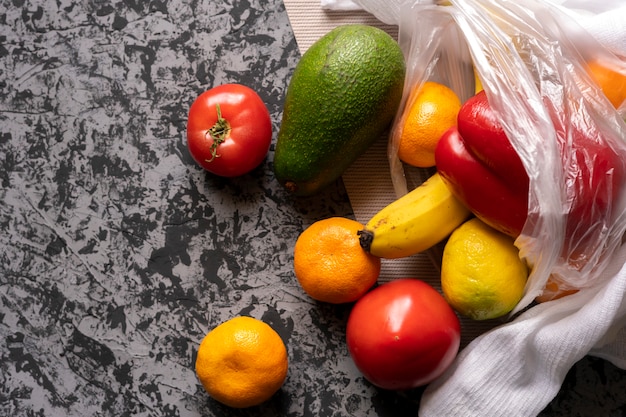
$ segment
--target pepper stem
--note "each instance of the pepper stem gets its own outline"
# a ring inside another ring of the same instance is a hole
[[[211,146],[211,158],[206,161],[211,162],[216,158],[220,156],[217,152],[219,145],[225,141],[231,131],[231,127],[227,120],[222,117],[221,110],[219,103],[216,104],[217,116],[217,122],[205,133],[211,138],[213,142]]]

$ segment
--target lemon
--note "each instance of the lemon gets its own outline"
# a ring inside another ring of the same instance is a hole
[[[527,265],[519,256],[519,251],[512,238],[490,227],[476,217],[464,223],[452,233],[444,248],[441,273],[442,292],[452,307],[461,314],[476,320],[494,319],[508,314],[521,299],[529,273]]]

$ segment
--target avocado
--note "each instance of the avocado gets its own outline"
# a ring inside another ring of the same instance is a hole
[[[311,196],[338,179],[353,162],[370,147],[373,142],[382,136],[394,118],[401,100],[406,69],[403,54],[397,42],[383,30],[367,25],[351,24],[337,27],[318,40],[303,54],[294,71],[286,93],[281,124],[277,137],[274,156],[274,172],[277,180],[296,196]]]

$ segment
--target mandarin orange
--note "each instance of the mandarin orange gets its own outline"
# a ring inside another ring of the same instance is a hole
[[[398,132],[399,136],[398,143],[398,156],[401,161],[416,167],[427,168],[435,166],[435,159],[434,154],[437,143],[444,132],[457,124],[457,116],[461,106],[460,100],[454,91],[445,85],[428,80],[424,85],[415,89],[410,95],[405,109],[401,118],[401,128]]]
[[[380,273],[381,265],[381,259],[368,253],[360,246],[358,232],[363,229],[363,225],[355,220],[341,217],[333,217],[315,222],[301,233],[297,240],[294,250],[294,269],[296,277],[304,291],[312,298],[319,301],[337,304],[355,301],[367,292],[376,282]]]

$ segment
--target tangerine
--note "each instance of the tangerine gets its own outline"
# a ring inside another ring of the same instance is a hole
[[[544,288],[542,293],[535,298],[535,302],[542,303],[558,299],[575,293],[579,291],[578,289],[566,289],[560,285],[558,281],[554,276],[549,277],[545,287]]]
[[[381,259],[365,251],[360,245],[358,233],[364,226],[357,221],[341,217],[332,217],[315,222],[301,233],[296,242],[294,249],[294,269],[297,280],[305,292],[315,300],[336,304],[352,302],[357,300],[369,290],[377,281],[381,268]]]
[[[616,109],[622,105],[626,99],[626,74],[621,73],[610,68],[596,60],[588,62],[588,70],[591,77],[601,89],[605,95]]]
[[[461,101],[453,90],[442,84],[428,80],[423,86],[415,88],[409,97],[408,104],[401,119],[401,130],[399,131],[398,156],[401,161],[416,167],[427,168],[435,166],[435,148],[441,136],[450,128],[457,125],[457,116],[461,106]]]
[[[195,367],[198,378],[209,395],[221,403],[234,408],[245,408],[261,404],[273,396],[283,384],[288,372],[288,357],[285,345],[278,333],[263,321],[248,316],[238,316],[220,324],[206,335],[199,346]]]

